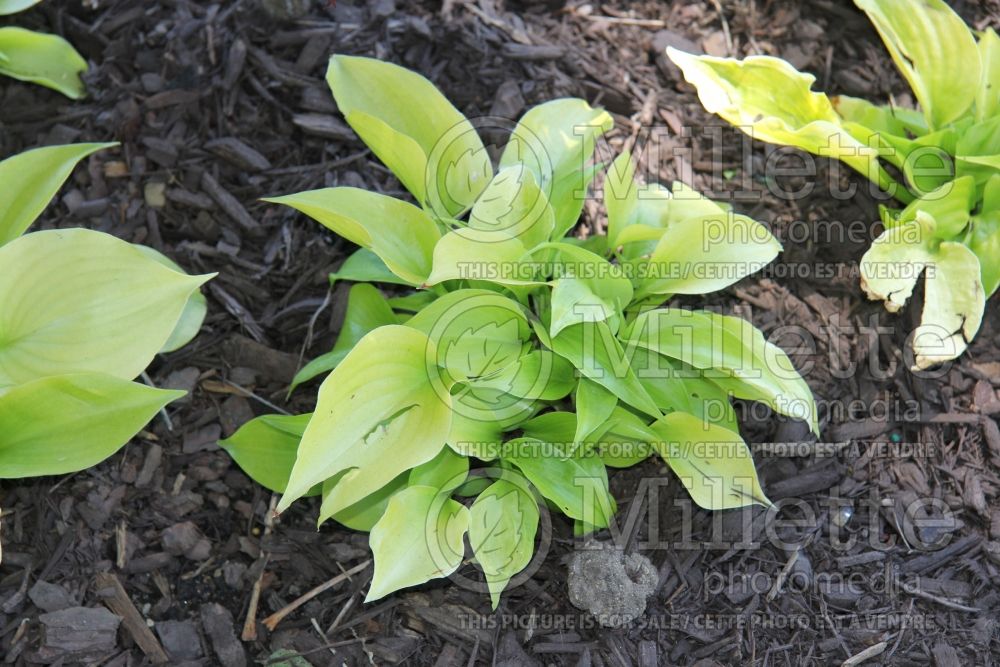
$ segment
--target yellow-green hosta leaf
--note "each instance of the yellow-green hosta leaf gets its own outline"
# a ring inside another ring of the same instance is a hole
[[[962,116],[976,98],[981,72],[979,52],[973,35],[962,19],[942,0],[911,0],[905,3],[894,0],[855,0],[855,4],[866,13],[878,31],[898,68],[909,83],[931,128],[938,129]]]
[[[0,0],[0,16],[14,14],[25,10],[39,3],[42,0]]]
[[[549,500],[569,517],[583,521],[598,528],[607,527],[617,508],[615,501],[608,489],[607,471],[601,459],[595,454],[576,452],[573,443],[563,442],[547,442],[534,438],[524,437],[509,441],[504,445],[502,458],[513,463],[545,498]]]
[[[932,233],[936,238],[951,239],[960,234],[968,224],[972,211],[976,206],[976,185],[972,176],[962,176],[946,183],[911,203],[904,208],[897,217],[897,224],[910,222],[916,220],[919,213],[931,217],[934,222]]]
[[[308,413],[299,415],[289,415],[269,414],[258,417],[244,424],[230,438],[219,441],[219,446],[228,452],[244,472],[257,483],[274,492],[284,493],[294,464],[299,443],[312,414]],[[305,495],[318,495],[321,489],[318,484]]]
[[[352,187],[337,187],[301,192],[296,194],[264,199],[264,201],[286,205],[306,214],[337,234],[358,245],[369,249],[382,260],[391,271],[411,285],[420,285],[430,273],[432,252],[441,235],[437,226],[428,214],[413,205],[388,196]]]
[[[672,224],[666,229],[649,258],[650,277],[640,284],[638,291],[641,296],[653,294],[705,294],[720,290],[759,270],[771,262],[781,250],[781,245],[765,226],[749,217],[728,212],[722,215],[712,214],[685,219]]]
[[[424,308],[404,324],[425,333],[432,342],[438,355],[430,361],[443,368],[455,381],[489,377],[516,363],[524,351],[530,335],[530,326],[521,306],[516,302],[495,292],[475,289],[463,289],[446,294]]]
[[[453,217],[468,209],[486,186],[492,176],[490,159],[473,125],[423,76],[393,64],[369,58],[338,55],[331,58],[327,73],[327,80],[339,108],[348,122],[378,157],[389,166],[421,204],[443,217]]]
[[[85,96],[86,92],[79,75],[87,70],[87,61],[63,38],[55,35],[40,33],[16,27],[2,27],[0,31],[0,75],[5,75],[19,80],[38,84],[56,91],[72,99],[79,99]]]
[[[336,341],[331,351],[316,358],[296,373],[289,389],[289,393],[301,384],[317,376],[332,370],[342,361],[353,347],[364,335],[380,326],[398,323],[398,319],[387,302],[378,289],[366,283],[360,283],[352,286],[348,294],[348,302],[343,322]]]
[[[331,518],[350,529],[365,532],[370,532],[385,512],[390,498],[398,491],[407,487],[409,472],[405,472],[400,474],[380,489],[347,507],[333,512],[329,511],[337,503],[337,499],[333,492],[337,481],[337,477],[326,481],[322,485],[322,503],[317,523],[318,527]]]
[[[976,254],[963,244],[955,242],[932,242],[933,219],[921,212],[915,220],[887,230],[875,240],[861,260],[861,284],[869,299],[882,300],[889,312],[898,312],[912,293],[918,279],[925,274],[925,298],[920,325],[913,337],[914,369],[924,369],[959,356],[973,338],[980,325],[984,311],[986,294],[982,282],[982,271]]]
[[[535,279],[533,267],[522,262],[526,254],[526,249],[522,241],[499,231],[467,228],[450,231],[442,237],[433,248],[433,268],[424,283],[429,286],[448,280],[479,280],[502,285],[537,285],[542,283]]]
[[[394,274],[377,255],[367,248],[357,248],[343,263],[337,271],[329,274],[331,288],[338,281],[365,282],[379,282],[391,284],[411,285],[411,283]]]
[[[198,334],[207,314],[207,300],[200,290],[195,290],[189,298],[181,315],[171,335],[160,351],[162,353],[169,353],[175,351],[188,344]],[[152,248],[142,245],[135,245],[138,249],[151,259],[179,273],[186,273],[181,267],[166,256]]]
[[[555,225],[552,238],[559,239],[577,223],[582,209],[585,193],[597,171],[585,168],[594,153],[597,138],[613,127],[613,119],[605,110],[592,108],[583,99],[563,98],[535,106],[525,113],[514,130],[500,160],[500,168],[521,164],[532,172],[554,211]]]
[[[914,370],[924,369],[955,358],[962,354],[979,329],[985,309],[986,295],[981,281],[982,275],[978,258],[966,245],[954,242],[942,242],[934,254],[934,271],[926,276],[924,302],[920,324],[913,334]]]
[[[621,344],[604,321],[596,321],[572,325],[562,330],[559,335],[552,338],[553,350],[572,364],[580,374],[603,386],[625,403],[655,418],[662,414],[651,397],[637,377]]]
[[[536,500],[526,487],[501,478],[489,486],[477,497],[470,509],[469,540],[476,560],[483,570],[490,593],[493,610],[497,608],[501,594],[511,578],[521,572],[531,561],[540,516]]]
[[[104,233],[80,229],[36,231],[0,247],[0,365],[0,387],[27,382],[42,377],[84,372],[98,372],[129,380],[140,374],[169,339],[191,295],[211,276],[188,276],[172,270],[148,258],[134,246]]]
[[[94,152],[117,145],[113,143],[79,144],[43,147],[20,153],[0,162],[0,182],[3,186],[0,202],[0,246],[22,235],[45,208],[69,176],[78,162]]]
[[[605,387],[591,380],[584,378],[580,378],[575,393],[574,400],[577,419],[575,432],[573,439],[575,443],[585,442],[588,437],[602,428],[611,416],[618,404],[618,398]]]
[[[767,56],[751,56],[741,61],[709,56],[696,56],[668,47],[667,54],[681,69],[687,81],[696,87],[700,100],[708,112],[715,113],[756,139],[775,144],[794,146],[818,155],[840,159],[873,181],[887,187],[891,181],[879,164],[877,151],[848,133],[826,95],[810,90],[816,77],[798,71],[785,60]]]
[[[866,100],[845,95],[830,97],[832,106],[844,121],[844,126],[855,138],[864,143],[869,143],[874,132],[905,137],[908,133],[914,136],[920,136],[929,132],[926,120],[919,111],[892,105],[874,105]],[[885,156],[896,165],[891,156]]]
[[[955,172],[958,177],[969,176],[975,179],[977,185],[983,187],[995,175],[1000,173],[1000,114],[966,128],[956,142],[955,153]]]
[[[982,69],[981,81],[978,86],[976,101],[976,120],[981,122],[997,115],[1000,111],[1000,38],[992,27],[987,27],[985,31],[979,36],[978,47]]]
[[[638,316],[627,333],[627,345],[636,345],[683,362],[696,369],[719,371],[708,378],[736,396],[765,401],[780,413],[808,422],[813,432],[818,433],[816,406],[810,389],[782,350],[766,340],[758,329],[742,318],[676,308],[665,308],[646,312]]]
[[[408,486],[429,486],[441,491],[449,492],[456,489],[466,482],[469,470],[469,458],[456,453],[448,447],[444,447],[434,458],[410,471],[408,477]]]
[[[74,472],[94,465],[117,451],[168,403],[183,396],[183,391],[158,389],[101,373],[81,373],[44,377],[13,387],[0,394],[0,478],[17,478]]]
[[[444,446],[450,429],[451,401],[448,391],[429,362],[435,358],[434,344],[420,331],[399,324],[380,327],[364,336],[321,385],[313,418],[306,428],[285,494],[278,505],[278,511],[282,511],[316,484],[342,474],[324,502],[324,512],[332,515],[382,488],[399,474],[432,459]]]
[[[969,237],[965,242],[977,256],[981,267],[983,288],[987,297],[993,294],[1000,285],[1000,209],[994,209],[989,212],[973,218]]]
[[[705,423],[699,418],[679,411],[665,416],[650,427],[660,436],[652,445],[680,480],[696,504],[705,509],[717,510],[738,508],[754,504],[771,505],[761,487],[749,448],[738,434],[721,427]]]
[[[633,413],[617,406],[612,412],[596,441],[597,451],[605,465],[616,468],[628,468],[648,458],[654,453],[650,443],[658,440],[659,436],[647,425],[645,421]]]
[[[375,568],[373,578],[365,602],[376,600],[398,590],[452,574],[461,565],[464,554],[463,538],[469,528],[469,510],[434,487],[424,486],[410,486],[394,494],[389,500],[385,512],[372,529],[369,542],[374,556]]]
[[[473,206],[469,218],[469,226],[473,228],[500,232],[518,239],[529,249],[550,239],[554,226],[554,213],[545,194],[539,187],[533,173],[524,166],[518,164],[500,169]]]

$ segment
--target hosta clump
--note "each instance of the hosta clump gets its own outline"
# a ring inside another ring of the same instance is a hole
[[[81,470],[97,463],[118,450],[169,402],[183,396],[184,392],[159,389],[134,381],[159,351],[172,351],[187,343],[197,332],[205,314],[205,299],[197,290],[209,276],[188,276],[158,252],[130,244],[104,233],[82,229],[45,230],[24,234],[61,186],[79,160],[112,144],[81,144],[34,149],[0,162],[0,344],[0,479],[59,474]]]
[[[881,208],[884,230],[861,261],[862,286],[870,298],[883,301],[889,312],[899,311],[911,295],[921,274],[927,273],[921,323],[913,335],[914,369],[923,369],[961,355],[981,325],[986,299],[1000,287],[1000,39],[991,27],[976,36],[943,0],[854,0],[874,24],[920,105],[920,111],[843,96],[831,98],[810,89],[816,78],[799,72],[782,59],[757,55],[739,60],[690,55],[670,48],[667,54],[681,67],[687,80],[696,86],[704,107],[759,139],[841,159],[906,204],[904,209]],[[893,165],[903,182],[896,182],[882,163]]]
[[[13,26],[0,27],[0,74],[24,81],[32,82],[55,90],[72,99],[82,98],[86,92],[79,75],[87,70],[87,62],[67,41],[56,35],[40,33]],[[25,10],[41,1],[39,0],[0,0],[0,16],[10,15]]]
[[[720,289],[771,261],[781,248],[764,227],[677,184],[673,189],[637,185],[628,153],[615,158],[604,181],[609,233],[582,240],[567,235],[578,222],[587,190],[599,167],[590,163],[597,139],[612,126],[611,116],[577,99],[559,99],[530,109],[513,130],[496,169],[472,125],[423,77],[396,66],[369,59],[336,56],[327,77],[345,119],[406,186],[418,204],[343,186],[271,199],[305,213],[360,247],[332,278],[353,281],[344,323],[334,348],[299,372],[296,385],[327,371],[313,415],[259,417],[223,444],[254,479],[282,494],[279,512],[304,495],[321,495],[320,518],[370,532],[376,566],[368,600],[454,572],[463,563],[466,537],[496,605],[501,590],[531,561],[542,502],[574,520],[578,535],[607,527],[617,507],[608,489],[607,466],[625,467],[660,454],[703,508],[728,508],[766,502],[730,403],[731,396],[767,402],[779,412],[817,424],[812,396],[785,354],[742,318],[660,307],[672,294],[698,295]],[[404,285],[389,299],[369,282]]]

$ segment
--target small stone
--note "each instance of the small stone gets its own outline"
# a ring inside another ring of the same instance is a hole
[[[246,656],[243,648],[235,633],[233,616],[225,607],[216,603],[210,603],[202,606],[200,612],[203,628],[211,643],[212,648],[224,667],[246,667]]]
[[[72,607],[75,603],[69,593],[61,586],[44,581],[38,580],[28,591],[28,596],[32,603],[44,612],[54,612]]]
[[[187,367],[171,372],[163,382],[163,388],[181,390],[186,392],[186,396],[178,401],[180,403],[189,403],[193,392],[200,376],[200,370],[194,367]]]
[[[182,555],[192,560],[198,561],[207,559],[210,555],[211,545],[194,523],[189,521],[176,524],[164,530],[161,539],[164,551],[173,555]]]
[[[201,657],[203,653],[199,636],[194,623],[187,621],[163,621],[156,623],[155,628],[164,649],[169,655],[173,661],[190,660],[195,660]]]
[[[655,591],[658,581],[658,572],[649,559],[638,553],[626,554],[621,550],[609,545],[602,547],[589,547],[574,553],[569,565],[568,581],[570,602],[575,606],[593,614],[600,624],[609,627],[618,627],[629,623],[644,613],[648,599]]]

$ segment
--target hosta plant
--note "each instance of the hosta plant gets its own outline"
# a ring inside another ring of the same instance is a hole
[[[335,56],[327,76],[340,111],[366,144],[400,179],[417,203],[346,186],[282,196],[269,200],[297,209],[359,246],[332,279],[352,281],[343,327],[332,350],[302,369],[295,384],[327,372],[312,415],[258,417],[222,444],[253,479],[282,494],[279,512],[304,495],[321,495],[320,523],[331,518],[353,529],[369,531],[375,565],[368,600],[454,572],[464,562],[466,538],[496,606],[501,590],[531,561],[542,503],[573,519],[578,535],[606,528],[617,506],[608,489],[607,466],[624,468],[659,454],[702,507],[721,509],[766,502],[748,449],[739,435],[730,397],[765,401],[779,412],[817,424],[812,394],[785,354],[742,318],[661,305],[673,295],[699,295],[720,289],[773,260],[781,246],[758,222],[714,203],[683,187],[638,186],[629,154],[619,155],[606,171],[604,192],[609,232],[582,240],[568,235],[580,218],[585,194],[600,166],[590,162],[598,137],[612,128],[612,117],[578,99],[558,99],[528,110],[514,129],[495,167],[474,126],[425,78],[394,65],[363,58]],[[370,283],[392,284],[388,296]]]
[[[0,27],[0,74],[24,81],[31,82],[53,89],[72,99],[82,98],[86,92],[79,75],[87,70],[87,62],[66,40],[56,35],[41,33],[13,26]],[[40,0],[0,0],[0,16],[10,15],[24,10],[40,2]]]
[[[919,104],[919,110],[844,96],[830,98],[810,89],[816,77],[796,71],[788,62],[774,57],[754,56],[741,60],[692,55],[670,48],[667,53],[696,88],[704,107],[762,141],[796,147],[843,161],[892,194],[905,207],[880,209],[884,230],[860,262],[862,286],[870,299],[881,300],[891,313],[901,310],[921,276],[925,276],[921,324],[912,335],[915,371],[960,356],[979,329],[987,299],[1000,286],[1000,39],[991,27],[976,36],[943,0],[854,0],[873,23]]]
[[[188,276],[163,255],[96,231],[75,228],[26,232],[81,159],[112,144],[81,144],[33,149],[0,162],[0,356],[0,480],[75,472],[100,462],[123,446],[166,404],[184,394],[134,381],[160,351],[172,351],[195,336],[205,315],[205,300],[197,289],[210,276]]]

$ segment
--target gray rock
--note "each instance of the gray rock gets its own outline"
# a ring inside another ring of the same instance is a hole
[[[203,535],[194,523],[188,521],[176,524],[164,530],[161,538],[164,551],[173,555],[182,555],[192,560],[198,561],[207,559],[211,552],[211,544]]]
[[[163,621],[156,623],[155,628],[164,649],[169,655],[173,661],[196,660],[203,655],[200,639],[194,623],[187,621]]]
[[[576,607],[590,612],[603,626],[616,627],[629,623],[644,613],[648,599],[655,591],[658,581],[658,572],[648,558],[638,553],[627,554],[613,546],[589,546],[574,553],[570,562],[568,576],[569,599]]]
[[[36,606],[44,612],[54,612],[69,608],[76,604],[66,589],[61,586],[44,581],[38,580],[28,591],[28,596],[32,602]]]
[[[70,662],[84,662],[104,656],[115,649],[117,630],[122,619],[105,608],[71,607],[65,609],[40,615],[39,620],[42,627],[42,640],[40,648],[32,657],[34,661],[48,663],[59,661]]]
[[[202,606],[200,612],[203,628],[210,641],[212,648],[218,657],[221,664],[225,667],[245,667],[247,663],[245,652],[235,633],[233,616],[225,607],[216,603],[210,603]]]

